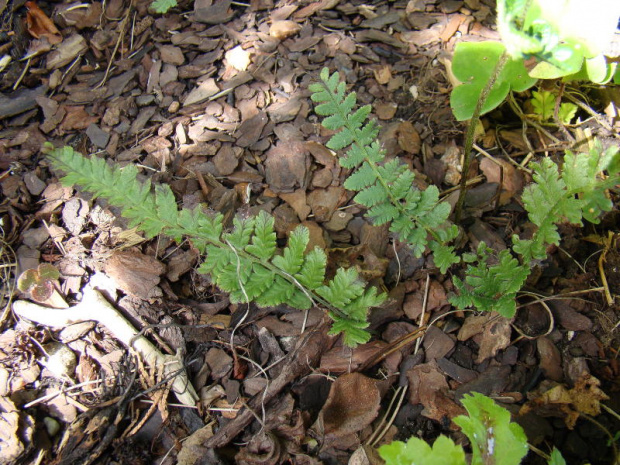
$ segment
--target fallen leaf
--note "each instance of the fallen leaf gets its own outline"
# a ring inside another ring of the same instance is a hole
[[[391,71],[389,65],[384,65],[380,67],[373,69],[373,73],[376,80],[379,84],[385,85],[390,81],[392,77]]]
[[[519,414],[523,415],[531,411],[543,416],[564,416],[564,422],[569,429],[574,429],[580,414],[586,414],[595,417],[601,413],[600,401],[610,399],[600,388],[600,381],[593,376],[586,374],[577,380],[574,387],[570,389],[563,385],[544,382],[533,398],[522,407]]]
[[[269,35],[279,40],[283,40],[295,35],[301,30],[301,25],[291,20],[275,20],[271,25],[269,29]]]
[[[28,1],[24,4],[27,9],[26,20],[28,32],[36,39],[46,38],[49,43],[53,45],[60,43],[63,39],[61,34],[52,21],[39,7],[34,1]]]
[[[104,264],[103,269],[106,274],[114,281],[116,285],[125,292],[139,298],[146,299],[151,298],[162,292],[156,287],[160,280],[160,275],[164,273],[165,269],[164,265],[154,258],[143,254],[140,251],[133,249],[115,252]]]
[[[349,373],[341,376],[332,384],[328,398],[319,414],[318,424],[322,423],[325,437],[338,438],[360,431],[371,423],[378,415],[381,397],[375,380],[358,373]]]
[[[481,363],[488,358],[493,357],[500,351],[509,346],[511,341],[511,319],[503,318],[498,318],[497,313],[489,313],[489,318],[484,325],[477,359],[475,363]]]
[[[449,386],[445,377],[440,371],[436,361],[417,365],[407,371],[407,378],[409,382],[409,400],[413,405],[422,404],[424,408],[422,415],[440,422],[446,418],[452,418],[464,412],[464,409],[451,399],[447,397],[445,393],[449,392]]]

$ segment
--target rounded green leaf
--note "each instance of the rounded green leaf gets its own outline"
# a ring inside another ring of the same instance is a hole
[[[497,62],[505,49],[504,45],[499,42],[486,41],[484,42],[461,42],[456,45],[452,63],[452,71],[455,77],[464,84],[476,82],[481,80],[485,82],[489,79]]]
[[[452,63],[452,71],[455,77],[463,83],[452,90],[450,101],[450,105],[457,120],[462,121],[471,118],[481,94],[493,73],[505,49],[504,45],[498,42],[466,42],[457,44]],[[535,84],[536,80],[529,76],[522,60],[508,59],[495,84],[491,90],[482,108],[481,114],[487,113],[497,107],[503,102],[511,88],[517,91],[523,91]]]
[[[19,277],[17,281],[17,286],[20,291],[25,292],[29,292],[37,283],[39,279],[39,275],[36,269],[28,269],[22,273]]]
[[[55,280],[59,278],[60,274],[57,268],[53,265],[46,263],[41,263],[38,268],[38,273],[41,280]]]

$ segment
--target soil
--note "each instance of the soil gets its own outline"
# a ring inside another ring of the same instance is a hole
[[[620,279],[617,191],[608,192],[615,207],[596,224],[561,226],[561,245],[550,248],[547,260],[538,263],[519,298],[519,313],[512,321],[493,314],[455,311],[448,299],[454,291],[451,277],[463,275],[462,264],[441,275],[428,254],[417,258],[383,226],[372,225],[342,185],[348,174],[324,145],[330,136],[314,113],[308,85],[316,81],[323,66],[338,72],[361,104],[370,104],[381,129],[379,137],[388,157],[397,157],[416,171],[418,188],[436,184],[447,201],[456,204],[466,124],[455,121],[448,102],[453,84],[446,68],[458,41],[498,40],[491,0],[300,1],[279,0],[183,0],[163,16],[149,11],[149,2],[116,0],[78,4],[62,0],[52,3],[0,1],[2,68],[0,74],[0,246],[2,274],[0,356],[0,463],[84,464],[317,463],[379,463],[376,446],[415,435],[431,442],[441,433],[468,447],[466,438],[450,419],[465,412],[459,400],[469,392],[483,392],[511,411],[532,445],[544,455],[557,446],[568,463],[618,463],[620,309],[617,304]],[[41,149],[46,142],[125,165],[135,164],[144,180],[170,185],[181,207],[208,206],[228,219],[264,210],[274,215],[280,243],[298,223],[309,227],[312,244],[327,250],[330,266],[356,266],[363,277],[390,294],[388,302],[370,313],[372,341],[351,350],[329,331],[324,309],[261,308],[235,304],[197,269],[202,259],[189,242],[160,237],[149,239],[128,225],[118,210],[71,187],[63,187]],[[620,122],[617,90],[570,84],[562,90],[584,103],[571,125],[533,124],[528,91],[514,96],[526,116],[520,117],[508,103],[484,116],[468,178],[471,182],[458,247],[469,252],[482,240],[498,251],[510,246],[510,237],[532,230],[519,196],[531,179],[527,163],[548,155],[556,159],[590,133],[609,145],[618,145]],[[171,392],[166,374],[154,370],[105,327],[95,322],[35,324],[14,314],[12,304],[39,296],[74,305],[86,299],[94,287],[163,354],[180,359],[199,402],[185,406]],[[17,277],[27,270],[42,284],[30,294],[17,289]],[[570,400],[556,403],[543,399],[552,388]],[[547,463],[532,450],[523,463]],[[560,83],[548,82],[544,88],[557,91]]]

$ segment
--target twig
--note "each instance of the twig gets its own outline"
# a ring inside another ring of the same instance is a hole
[[[194,406],[199,399],[186,374],[181,362],[177,357],[163,354],[147,339],[139,333],[97,290],[86,288],[82,302],[72,307],[64,309],[52,309],[30,302],[22,300],[13,303],[13,310],[19,316],[39,324],[54,327],[64,327],[68,325],[91,320],[106,326],[118,340],[126,346],[134,349],[142,358],[145,364],[158,370],[166,376],[173,373],[179,372],[178,376],[174,377],[171,388],[179,401],[185,405]]]

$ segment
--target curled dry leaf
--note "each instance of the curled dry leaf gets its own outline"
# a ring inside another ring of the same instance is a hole
[[[318,423],[322,420],[325,437],[337,438],[360,431],[367,426],[377,417],[381,400],[376,381],[359,373],[350,373],[341,376],[332,384],[328,398],[320,413]]]
[[[0,397],[0,451],[2,451],[0,459],[0,464],[16,463],[17,459],[26,451],[26,444],[31,443],[34,430],[32,418],[16,407],[9,398]]]
[[[54,45],[63,41],[62,36],[52,21],[39,7],[34,1],[28,1],[24,4],[27,9],[26,21],[28,32],[36,39],[46,38],[50,44]]]
[[[541,393],[529,401],[521,408],[519,414],[523,415],[531,411],[543,416],[564,416],[564,421],[569,430],[574,428],[581,413],[595,417],[601,413],[600,401],[610,399],[600,388],[600,380],[588,374],[583,376],[576,382],[574,387],[570,389],[559,383],[549,389],[550,383],[543,383],[537,392]]]

